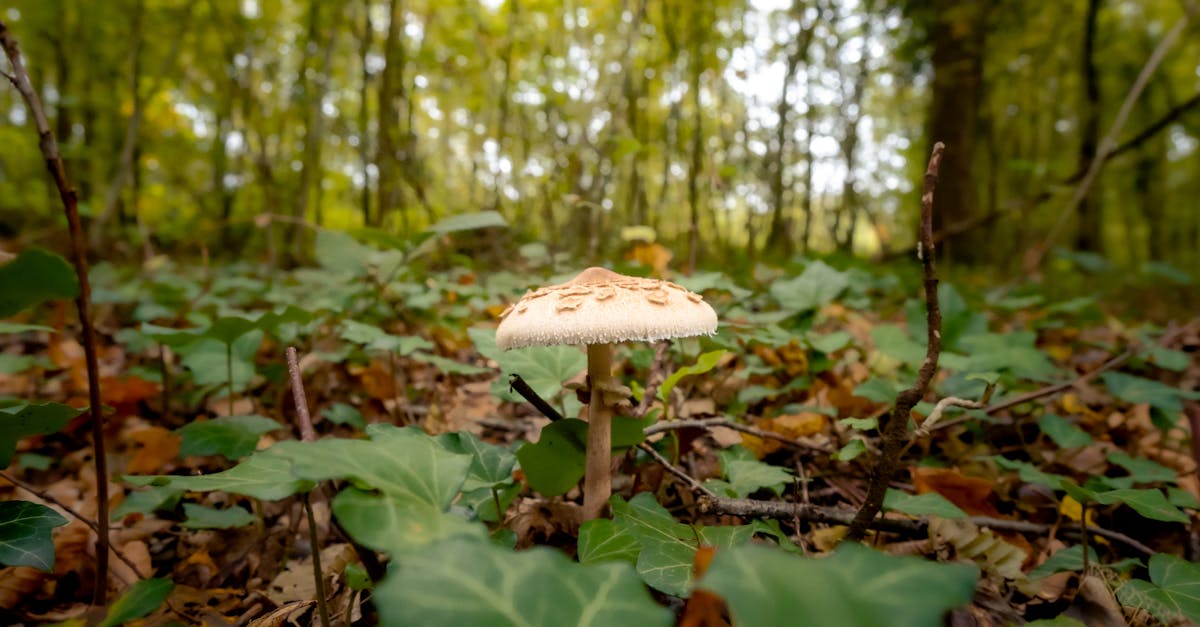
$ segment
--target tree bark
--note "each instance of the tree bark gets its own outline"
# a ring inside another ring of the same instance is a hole
[[[983,69],[986,27],[990,3],[971,0],[934,0],[932,7],[933,20],[930,29],[933,71],[932,100],[929,112],[928,138],[930,145],[940,141],[946,145],[947,156],[939,184],[939,211],[933,215],[935,231],[940,231],[947,225],[968,221],[978,213],[978,206],[973,164],[980,106],[983,93]],[[987,247],[980,234],[968,234],[943,243],[944,254],[948,260],[967,263],[977,263],[985,260]]]
[[[1103,0],[1089,0],[1085,18],[1085,26],[1082,56],[1083,95],[1081,141],[1079,151],[1078,165],[1080,170],[1085,170],[1096,157],[1099,141],[1100,90],[1094,56],[1097,16]],[[1078,226],[1074,245],[1079,250],[1097,252],[1103,249],[1102,232],[1103,224],[1100,200],[1097,196],[1084,195],[1077,206]]]

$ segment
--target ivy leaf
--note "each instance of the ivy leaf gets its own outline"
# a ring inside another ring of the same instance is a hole
[[[922,516],[931,515],[951,519],[968,517],[966,513],[943,496],[935,492],[917,495],[911,495],[902,491],[889,488],[885,495],[883,505],[884,509],[892,510],[914,516]]]
[[[462,213],[451,216],[441,220],[428,228],[430,232],[442,234],[486,228],[508,228],[508,223],[499,212],[492,210],[478,212]]]
[[[0,408],[0,468],[5,468],[11,463],[18,441],[26,436],[51,434],[60,430],[72,419],[83,411],[64,404],[56,403],[24,403],[8,407]]]
[[[78,281],[72,266],[62,257],[44,250],[35,248],[22,251],[16,258],[0,266],[0,285],[5,286],[0,292],[0,318],[10,317],[22,310],[52,299],[74,299],[79,293]]]
[[[640,547],[636,565],[637,571],[648,585],[668,594],[683,597],[689,596],[692,588],[695,552],[700,545],[726,548],[747,543],[755,531],[753,526],[705,527],[681,524],[648,493],[640,493],[627,502],[617,496],[612,498],[613,519],[617,533],[634,538]]]
[[[183,437],[179,454],[184,457],[194,455],[221,455],[233,461],[254,452],[261,434],[282,428],[280,424],[272,419],[256,415],[220,417],[204,421],[192,422],[176,431]]]
[[[257,519],[254,514],[239,506],[235,506],[225,509],[219,509],[191,503],[185,503],[183,507],[186,518],[181,524],[182,527],[193,529],[224,529],[244,526],[254,523]]]
[[[782,309],[795,313],[802,313],[816,309],[834,300],[850,285],[846,273],[838,271],[821,261],[817,260],[810,263],[799,276],[792,279],[774,282],[769,289],[771,296],[780,303]]]
[[[1104,372],[1101,377],[1112,395],[1127,402],[1135,404],[1147,403],[1159,414],[1155,422],[1162,427],[1163,417],[1169,423],[1183,411],[1183,398],[1200,399],[1200,393],[1195,392],[1187,393],[1178,388],[1153,380],[1117,372]]]
[[[1173,624],[1181,618],[1200,623],[1200,565],[1188,562],[1176,556],[1158,553],[1152,556],[1149,562],[1150,582],[1139,580],[1130,580],[1117,590],[1117,596],[1123,605],[1144,608],[1165,624]]]
[[[383,625],[469,625],[485,627],[515,625],[588,625],[594,627],[665,627],[674,623],[670,611],[656,604],[625,563],[616,562],[588,565],[576,564],[559,551],[542,547],[516,553],[489,543],[455,538],[446,540],[407,555],[378,586],[375,598]]]
[[[256,322],[240,317],[232,316],[218,318],[213,324],[201,334],[205,337],[215,339],[224,344],[231,344],[244,335],[257,328]]]
[[[1177,479],[1177,472],[1150,459],[1136,458],[1122,451],[1112,451],[1107,456],[1108,461],[1120,466],[1130,473],[1130,478],[1136,483],[1173,482]]]
[[[849,442],[833,455],[833,458],[839,461],[850,461],[857,457],[866,451],[866,443],[861,439],[854,439]]]
[[[588,564],[609,561],[625,561],[635,565],[641,548],[635,536],[619,529],[614,521],[607,519],[595,519],[584,522],[579,531],[577,550],[579,563]]]
[[[1157,489],[1119,489],[1095,494],[1094,499],[1101,504],[1111,504],[1122,503],[1132,508],[1144,517],[1162,521],[1187,523],[1190,519],[1186,514],[1170,503],[1161,491]]]
[[[717,452],[720,463],[731,490],[736,498],[743,498],[760,489],[767,488],[779,495],[785,486],[792,482],[792,476],[786,469],[765,463],[752,458],[752,453],[741,447],[737,447]],[[745,451],[751,458],[747,459],[736,451]]]
[[[342,490],[333,500],[332,509],[339,522],[355,540],[370,548],[386,552],[394,556],[407,553],[414,549],[451,536],[470,536],[482,540],[486,535],[486,529],[481,523],[468,521],[461,516],[445,512],[441,507],[421,500],[374,494],[353,487]]]
[[[483,442],[478,436],[468,432],[454,432],[440,435],[437,439],[438,443],[448,451],[471,456],[471,460],[467,477],[462,488],[464,492],[481,488],[489,488],[512,481],[512,472],[516,462],[516,458],[512,451],[507,448]]]
[[[926,351],[925,346],[912,339],[900,326],[892,324],[881,324],[872,328],[869,334],[874,345],[881,352],[894,358],[907,365],[915,366],[923,361]],[[877,399],[860,394],[857,389],[855,394],[873,400]],[[894,399],[894,393],[889,400]],[[859,385],[860,389],[866,386]]]
[[[531,347],[508,351],[500,351],[495,344],[495,329],[472,328],[467,331],[479,353],[498,364],[503,374],[493,386],[493,390],[501,399],[512,402],[520,402],[522,397],[509,391],[508,381],[511,374],[518,374],[543,399],[553,399],[558,395],[564,382],[576,376],[586,368],[586,354],[576,346],[547,346]]]
[[[327,420],[336,424],[347,424],[362,429],[366,426],[365,418],[359,410],[353,406],[346,403],[339,402],[323,410],[321,416]]]
[[[447,451],[433,438],[416,428],[399,428],[391,425],[374,424],[366,427],[370,441],[332,438],[311,442],[282,442],[270,449],[291,462],[293,475],[304,480],[348,479],[357,487],[376,490],[388,496],[403,500],[413,500],[445,509],[459,492],[471,463],[471,457]]]
[[[361,243],[351,235],[345,232],[326,229],[320,229],[316,231],[314,256],[318,264],[327,270],[336,273],[357,276],[365,276],[367,272],[367,261],[374,249]]]
[[[1029,573],[1029,579],[1036,580],[1062,571],[1081,571],[1084,565],[1082,545],[1073,545],[1056,552]],[[1094,549],[1088,546],[1089,563],[1094,564],[1100,563],[1099,558]]]
[[[224,471],[208,475],[186,476],[124,476],[126,483],[139,486],[168,486],[187,491],[203,492],[219,490],[265,500],[278,500],[299,492],[310,490],[314,484],[310,481],[300,480],[294,476],[289,458],[281,454],[283,444],[290,444],[285,442],[276,445],[268,450],[252,454],[236,466]]]
[[[450,375],[474,375],[494,372],[487,368],[466,364],[455,360],[440,356],[418,351],[409,355],[412,359],[433,365],[436,369],[445,374]]]
[[[1061,448],[1066,449],[1083,447],[1091,444],[1094,440],[1089,434],[1065,418],[1054,414],[1043,414],[1038,421],[1041,431],[1049,437]]]
[[[153,578],[140,581],[134,584],[116,601],[112,604],[106,617],[98,627],[115,627],[147,615],[154,611],[163,603],[175,585],[170,579],[162,578]]]
[[[576,419],[563,419],[543,427],[538,442],[525,444],[515,453],[527,480],[532,488],[545,496],[555,496],[563,494],[576,485],[583,476],[585,468],[585,447],[587,423]]]
[[[52,509],[43,505],[26,501],[14,500],[12,501],[0,501],[0,563],[10,566],[26,566],[49,572],[53,571],[55,546],[53,540],[53,528],[67,524],[68,520]]]
[[[252,330],[234,341],[230,347],[232,359],[231,364],[227,360],[230,355],[225,344],[214,338],[202,338],[177,349],[181,356],[181,364],[192,373],[194,382],[200,386],[221,384],[226,385],[230,379],[229,366],[231,365],[234,390],[241,390],[249,383],[255,373],[254,358],[265,334],[260,330]]]
[[[173,509],[184,492],[181,488],[170,486],[149,487],[148,489],[135,491],[128,494],[118,507],[114,509],[111,515],[111,520],[117,520],[132,513],[147,513],[159,510],[166,510]]]
[[[776,549],[758,545],[750,545],[718,551],[699,587],[716,593],[726,600],[735,623],[741,627],[763,627],[794,624],[798,617],[820,617],[821,623],[843,627],[873,627],[878,625],[923,627],[940,623],[948,610],[964,605],[973,597],[978,570],[973,566],[961,564],[941,564],[914,557],[894,557],[857,544],[845,543],[831,556],[819,559],[797,557]]]
[[[1008,470],[1016,470],[1021,481],[1045,486],[1054,489],[1060,489],[1066,479],[1064,476],[1045,472],[1030,463],[1012,460],[999,455],[992,458],[1001,468]]]

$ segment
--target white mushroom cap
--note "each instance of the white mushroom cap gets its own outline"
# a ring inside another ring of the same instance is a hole
[[[542,345],[583,345],[638,341],[654,341],[671,338],[714,334],[718,323],[715,311],[697,294],[669,281],[624,276],[603,268],[593,267],[582,272],[570,281],[529,292],[505,312],[496,334],[496,345],[503,350]]]

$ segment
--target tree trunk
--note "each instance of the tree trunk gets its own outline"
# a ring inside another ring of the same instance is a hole
[[[937,209],[934,213],[934,231],[941,231],[948,226],[966,222],[978,213],[974,166],[975,142],[983,90],[983,68],[986,28],[990,3],[971,0],[934,0],[932,10],[933,19],[930,30],[933,72],[932,101],[929,113],[928,137],[930,145],[938,141],[945,143],[946,151],[938,187]],[[978,263],[985,260],[987,247],[983,232],[973,231],[944,242],[941,248],[947,259],[967,263]]]
[[[1097,16],[1103,0],[1089,0],[1086,14],[1082,58],[1082,67],[1084,98],[1082,109],[1082,129],[1078,163],[1078,169],[1085,172],[1096,156],[1099,140],[1100,91],[1094,56]],[[1081,251],[1100,252],[1103,247],[1102,235],[1103,219],[1099,194],[1082,197],[1077,207],[1078,225],[1074,246]]]

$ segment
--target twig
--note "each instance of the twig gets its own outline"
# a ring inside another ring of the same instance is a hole
[[[553,422],[562,420],[563,416],[552,406],[538,395],[519,374],[510,374],[510,389],[517,392],[521,396],[544,416]]]
[[[695,491],[708,498],[716,499],[717,497],[713,492],[696,479],[682,470],[676,467],[668,460],[647,443],[640,443],[638,448],[650,455],[653,458],[669,472],[686,483]]]
[[[1188,25],[1193,7],[1189,6],[1185,7],[1185,12],[1152,52],[1130,89],[1104,138],[1100,141],[1097,151],[1068,204],[1064,206],[1055,224],[1040,243],[1034,247],[1026,267],[1027,273],[1032,273],[1038,269],[1047,252],[1066,224],[1069,217],[1075,213],[1080,204],[1087,196],[1101,168],[1107,160],[1108,156],[1117,146],[1117,138],[1128,119],[1135,104],[1148,84],[1151,78],[1166,56],[1168,50],[1174,45]]]
[[[946,409],[952,406],[970,409],[983,409],[987,405],[983,402],[954,397],[947,397],[942,399],[936,404],[934,409],[914,432],[912,439],[915,441],[928,435],[937,425]]]
[[[933,200],[944,144],[938,142],[934,145],[925,175],[922,199],[922,222],[920,232],[927,320],[927,351],[916,380],[912,386],[900,392],[891,411],[880,424],[882,440],[880,455],[875,465],[864,502],[851,524],[846,537],[851,540],[861,540],[870,523],[879,512],[889,483],[895,472],[906,438],[907,427],[911,410],[923,397],[936,371],[941,348],[941,316],[937,292],[938,281],[935,263],[935,247],[932,236]]]
[[[655,346],[655,354],[648,377],[641,402],[636,405],[632,411],[632,418],[644,418],[652,406],[659,387],[667,376],[666,369],[670,364],[669,358],[670,340],[660,341]]]
[[[69,180],[54,137],[37,93],[33,88],[23,62],[17,42],[4,23],[0,20],[0,42],[12,67],[12,75],[8,77],[30,109],[39,137],[39,145],[46,165],[57,187],[67,220],[71,238],[74,267],[79,285],[79,293],[75,300],[82,331],[82,337],[88,383],[95,467],[97,480],[97,514],[96,583],[93,598],[94,603],[99,606],[107,605],[108,558],[110,543],[109,535],[108,474],[104,437],[104,423],[97,356],[95,332],[91,318],[91,295],[85,241],[79,213],[76,192]]]
[[[793,503],[782,501],[765,501],[750,499],[707,498],[703,496],[700,501],[700,511],[746,517],[762,517],[786,520],[795,517],[812,522],[847,525],[855,519],[856,513],[854,509]],[[965,519],[973,524],[998,530],[1043,535],[1047,534],[1053,525],[981,516],[972,516]],[[904,518],[882,517],[871,521],[868,527],[879,530],[906,533],[922,533],[928,529],[928,518]],[[1153,555],[1155,551],[1143,543],[1122,533],[1090,525],[1085,528],[1087,533],[1121,543],[1145,555]],[[1076,537],[1081,537],[1085,530],[1081,525],[1062,525],[1061,530]]]
[[[99,530],[96,524],[80,514],[55,497],[27,483],[9,475],[5,472],[0,471],[0,478],[5,480],[46,502],[53,504],[61,509],[70,516],[81,522],[98,535]],[[109,548],[134,574],[143,579],[147,577],[133,562],[114,546]],[[127,584],[132,582],[122,581]]]
[[[743,424],[724,418],[707,418],[702,419],[662,421],[648,427],[643,431],[647,436],[662,432],[681,429],[694,428],[724,427],[764,439],[774,440],[793,447],[813,450],[826,453],[834,452],[826,447],[817,444],[800,441],[781,434]]]
[[[323,627],[330,627],[331,623],[326,598],[323,576],[323,570],[320,559],[321,547],[319,542],[317,525],[313,511],[310,494],[305,494],[302,499],[308,522],[310,541],[312,547],[313,571],[320,620]],[[286,357],[301,438],[305,442],[314,442],[316,438],[308,408],[295,347],[289,346],[286,349]]]

